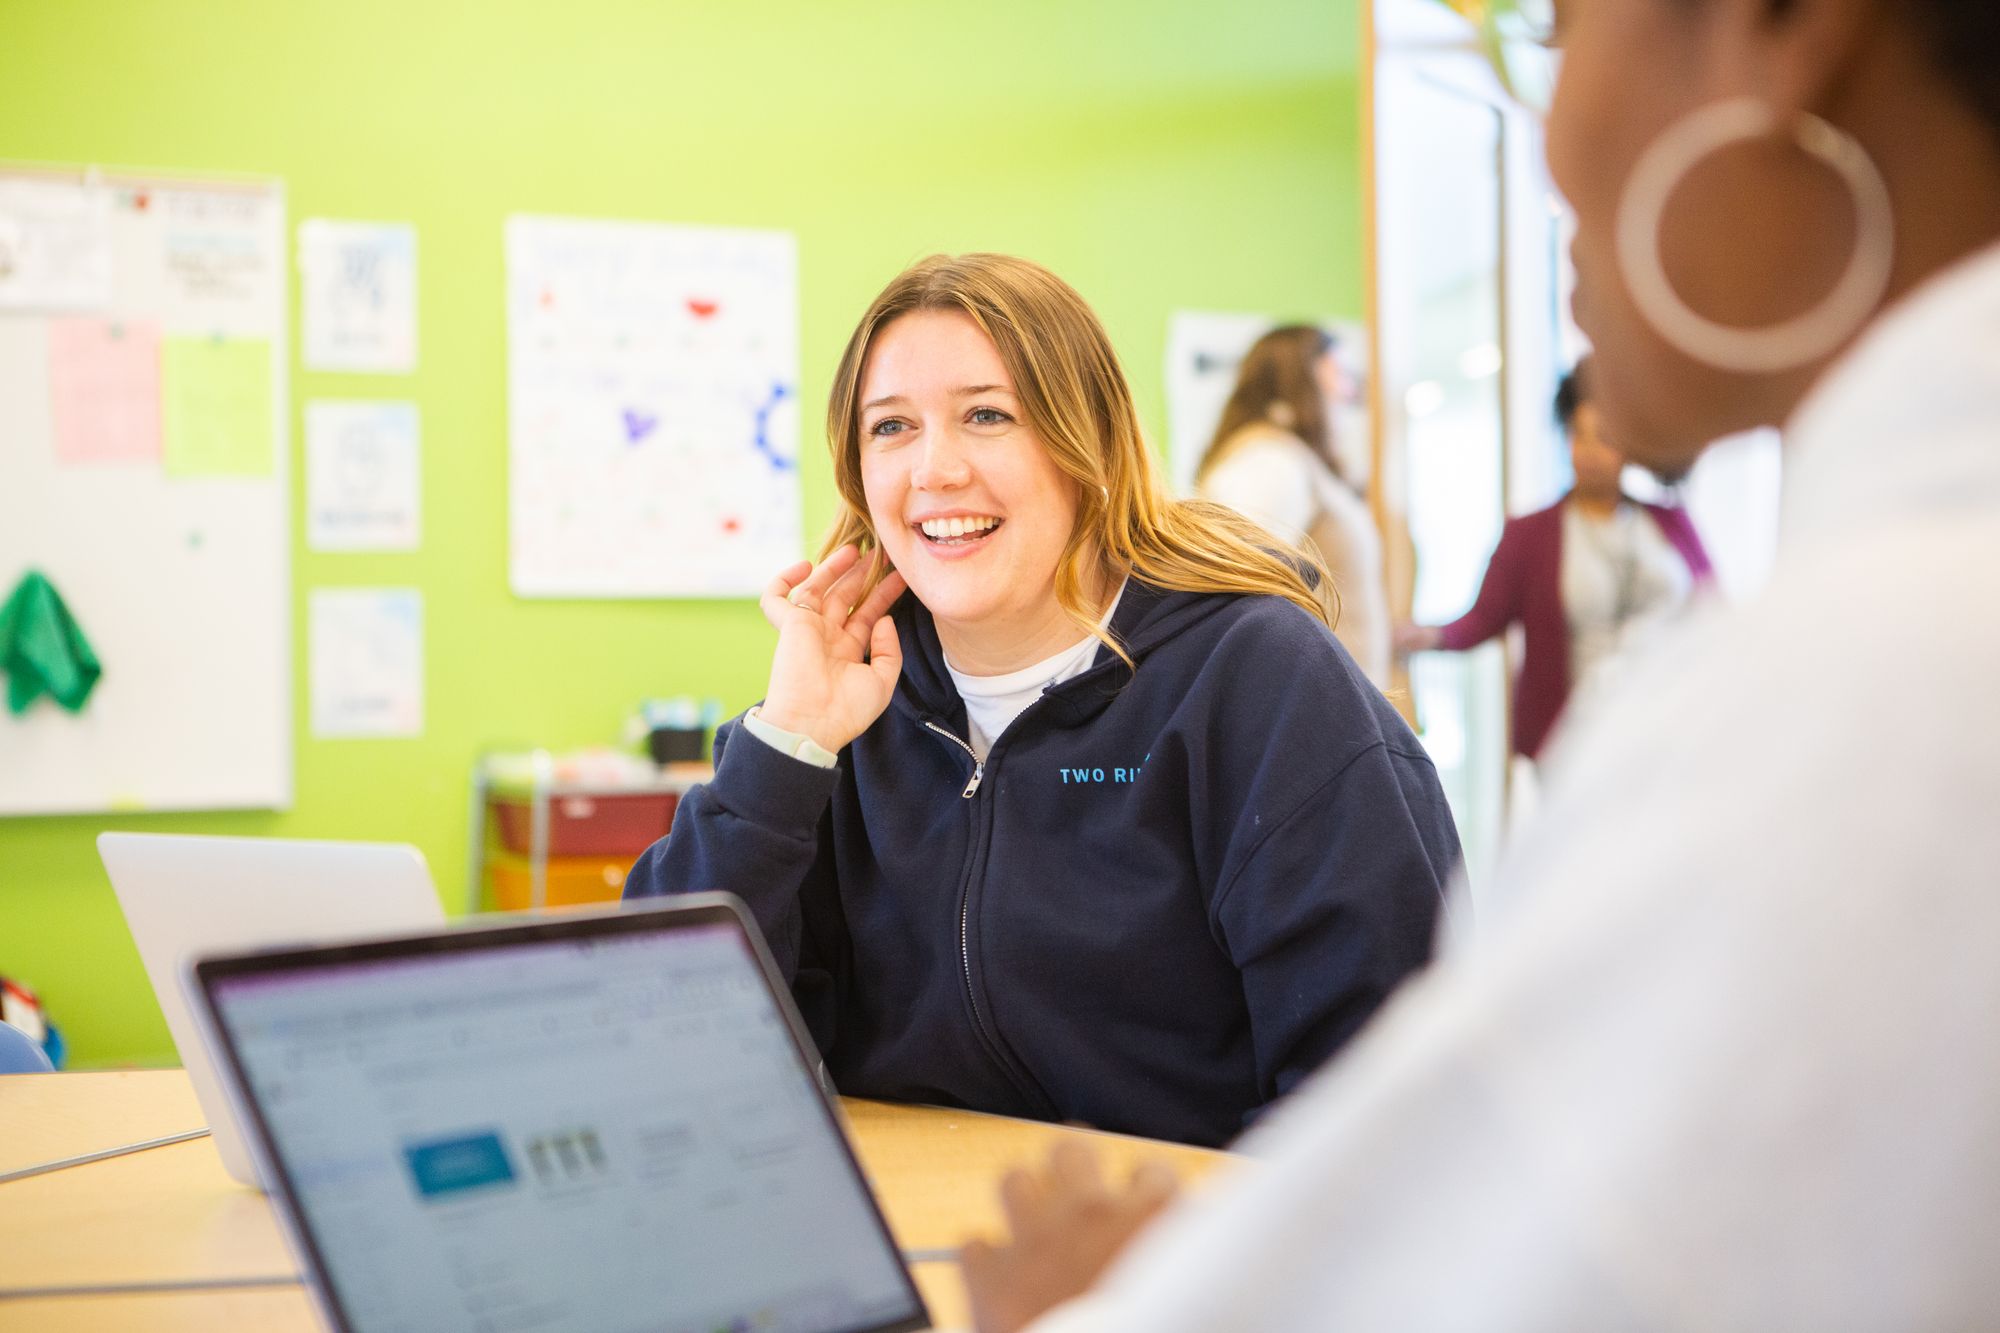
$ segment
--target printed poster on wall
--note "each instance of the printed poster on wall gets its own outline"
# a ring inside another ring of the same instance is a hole
[[[307,370],[408,374],[415,369],[417,358],[416,272],[417,238],[412,225],[309,219],[299,228],[299,260],[302,282],[302,356]]]
[[[516,216],[507,223],[510,451],[510,577],[515,593],[529,597],[722,597],[755,595],[776,571],[803,556],[798,470],[796,249],[790,233]]]
[[[310,550],[326,552],[416,550],[421,534],[420,420],[417,404],[405,401],[312,400],[305,405],[307,542]]]
[[[419,589],[321,588],[312,590],[309,600],[309,668],[311,733],[318,739],[415,737],[423,733],[424,709],[423,597]]]

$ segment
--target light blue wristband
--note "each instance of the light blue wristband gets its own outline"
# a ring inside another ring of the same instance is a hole
[[[762,719],[758,707],[752,707],[745,716],[743,723],[745,730],[762,742],[790,757],[821,768],[830,769],[837,765],[837,756],[808,736],[779,728]]]

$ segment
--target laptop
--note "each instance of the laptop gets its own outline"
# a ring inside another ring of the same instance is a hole
[[[927,1328],[927,1312],[816,1075],[813,1047],[744,907],[728,895],[704,893],[648,908],[546,918],[348,945],[195,961],[185,979],[325,1324],[346,1333],[404,1330],[757,1330],[761,1333],[852,1333]]]
[[[124,833],[100,834],[97,846],[182,1062],[188,1073],[227,1171],[241,1183],[262,1189],[251,1153],[222,1090],[180,983],[183,960],[190,955],[436,929],[445,918],[422,854],[408,845]]]

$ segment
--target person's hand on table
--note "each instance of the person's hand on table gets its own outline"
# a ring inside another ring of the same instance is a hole
[[[1087,1291],[1133,1237],[1173,1199],[1177,1187],[1173,1172],[1161,1162],[1143,1163],[1123,1187],[1107,1186],[1094,1149],[1074,1142],[1057,1145],[1042,1170],[1013,1170],[1001,1183],[1001,1196],[1012,1238],[1004,1242],[970,1241],[961,1250],[960,1261],[976,1329],[981,1333],[1014,1333],[1056,1306]]]

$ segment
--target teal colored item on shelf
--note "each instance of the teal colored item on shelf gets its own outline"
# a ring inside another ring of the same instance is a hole
[[[31,568],[0,607],[0,672],[8,677],[8,708],[17,717],[45,693],[72,714],[83,708],[103,672],[97,656],[57,590],[43,574]]]
[[[643,700],[638,714],[646,735],[647,751],[657,764],[699,762],[706,756],[709,737],[721,718],[721,704],[715,699],[697,700],[683,695],[670,698]]]

